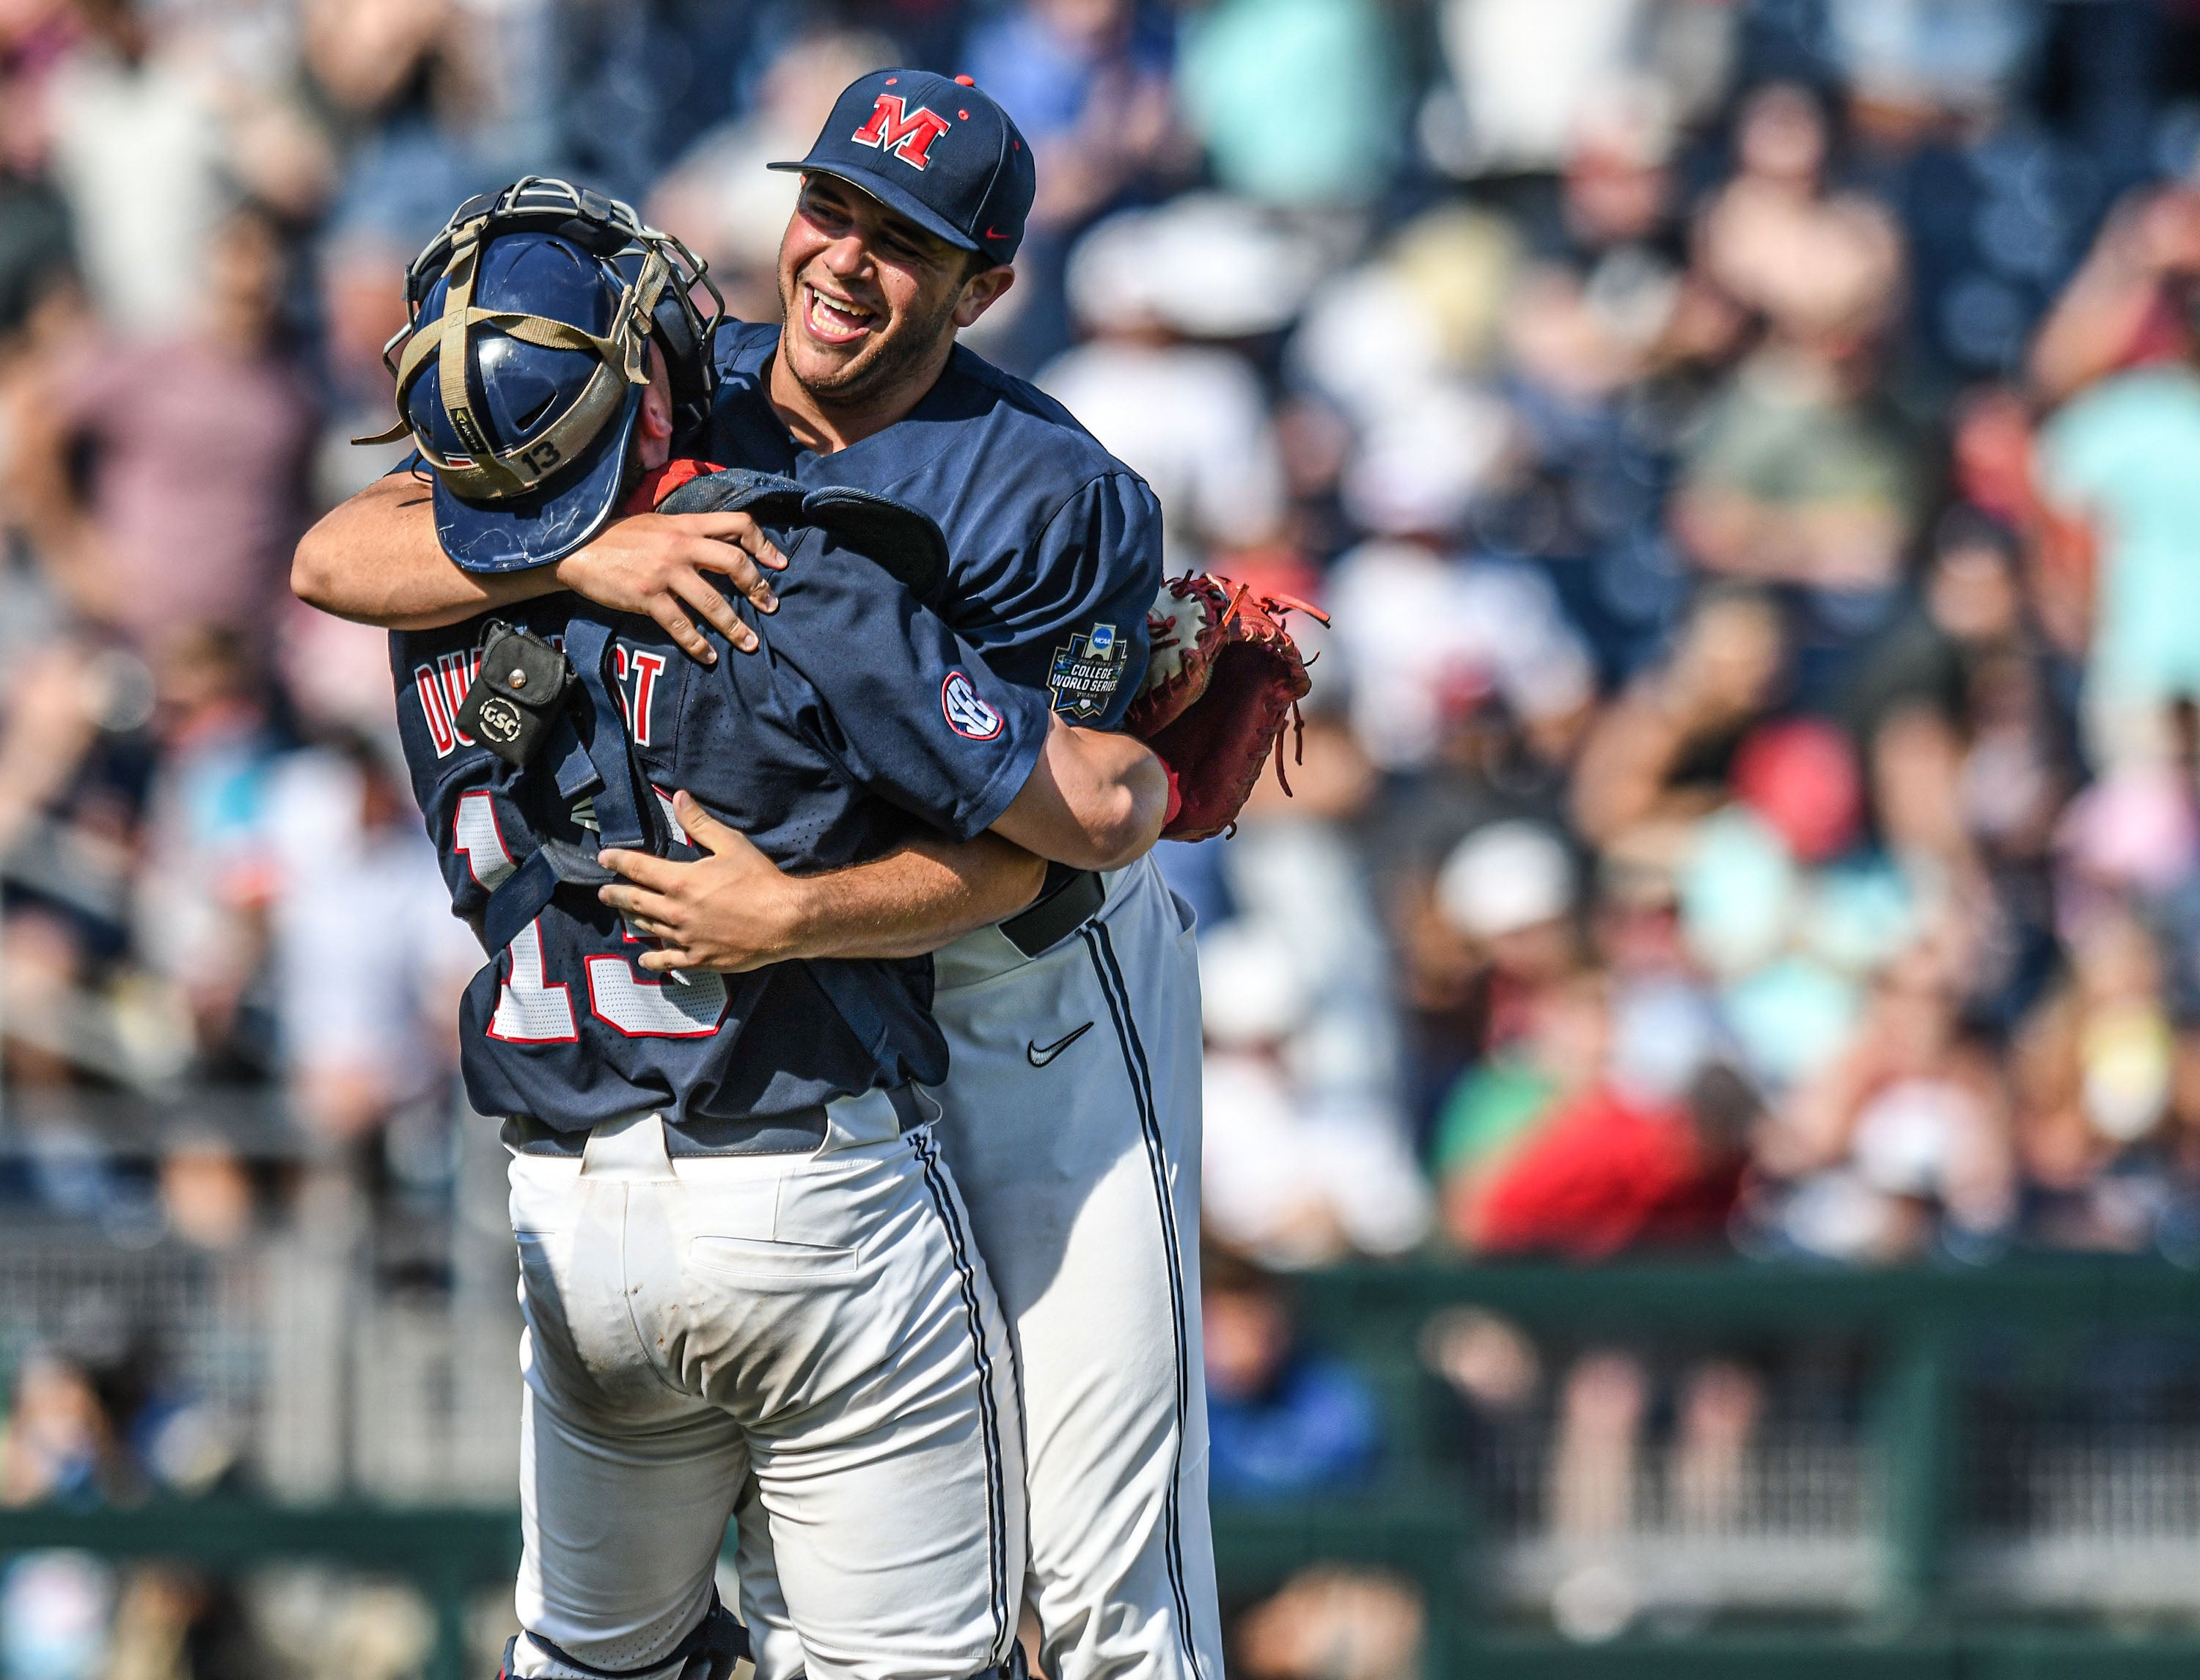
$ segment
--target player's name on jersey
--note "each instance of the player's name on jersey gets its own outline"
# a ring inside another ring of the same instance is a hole
[[[414,666],[414,689],[438,760],[447,758],[459,746],[476,744],[455,721],[480,665],[480,648],[476,647],[443,654]],[[617,695],[630,732],[638,746],[652,746],[658,682],[669,662],[666,653],[616,643],[613,656]],[[546,638],[553,646],[562,647],[563,636],[553,633]]]

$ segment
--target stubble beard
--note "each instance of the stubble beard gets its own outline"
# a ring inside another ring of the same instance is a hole
[[[789,368],[798,382],[824,409],[857,409],[869,407],[922,368],[943,337],[951,336],[957,293],[950,292],[927,317],[910,316],[878,334],[853,357],[830,364],[821,374],[805,372],[799,360],[789,359]],[[794,323],[800,306],[802,282],[799,274],[781,286],[784,319]]]

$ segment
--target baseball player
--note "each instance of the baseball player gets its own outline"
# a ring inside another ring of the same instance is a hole
[[[937,1134],[969,1203],[974,1233],[1010,1319],[1022,1382],[1032,1550],[1028,1585],[1048,1671],[1065,1680],[1132,1675],[1220,1680],[1221,1663],[1205,1490],[1205,1423],[1196,1302],[1200,1021],[1191,916],[1144,854],[1100,868],[1050,868],[1038,902],[998,924],[979,926],[977,884],[1005,864],[968,851],[914,848],[819,879],[788,876],[731,837],[716,855],[685,868],[614,851],[634,885],[606,888],[606,902],[648,918],[668,947],[641,959],[652,972],[704,966],[728,973],[805,954],[933,952],[934,1013],[951,1046]],[[803,190],[780,252],[784,328],[732,322],[715,336],[717,382],[702,454],[812,486],[886,495],[930,515],[945,533],[951,564],[939,613],[997,675],[1087,729],[1117,727],[1148,671],[1148,615],[1161,591],[1161,516],[1150,489],[1049,399],[954,342],[1006,290],[1035,184],[1029,148],[1003,111],[968,80],[897,68],[851,84],[799,170]],[[746,627],[704,573],[724,572],[764,612],[782,556],[752,521],[614,521],[544,577],[481,579],[449,565],[417,500],[388,480],[332,513],[300,545],[293,583],[304,598],[344,615],[398,626],[434,624],[559,586],[651,618],[699,660],[715,657],[696,620],[747,649]],[[802,1663],[777,1617],[757,1629],[762,1680],[786,1680]],[[743,1594],[767,1592],[769,1537],[743,1525]],[[1210,613],[1172,659],[1191,646],[1208,649],[1222,615]],[[1202,793],[1172,772],[1171,798]]]
[[[1029,855],[1105,856],[1077,805],[1146,758],[1136,746],[1064,727],[1042,697],[1003,683],[918,600],[945,580],[938,529],[878,498],[811,492],[781,478],[666,467],[676,408],[658,310],[689,307],[676,248],[554,184],[526,184],[465,208],[408,278],[415,324],[398,369],[405,421],[436,481],[430,507],[448,551],[489,577],[553,565],[601,522],[645,467],[635,505],[745,506],[802,565],[769,622],[747,608],[763,655],[700,670],[653,624],[560,594],[391,641],[407,758],[455,903],[495,957],[466,992],[461,1035],[471,1100],[506,1120],[526,1324],[520,1620],[506,1672],[565,1680],[722,1680],[741,1641],[711,1587],[728,1519],[743,1489],[778,1560],[771,1607],[811,1673],[955,1680],[1010,1663],[1023,1566],[1019,1433],[1006,1329],[916,1087],[940,1078],[945,1058],[922,960],[823,959],[653,981],[636,969],[635,929],[597,901],[597,845],[692,857],[723,812],[776,864],[835,869],[891,852],[921,822],[970,847],[989,826],[1015,840],[995,916],[1029,898],[1040,876]],[[1158,785],[1140,823],[1158,827]]]

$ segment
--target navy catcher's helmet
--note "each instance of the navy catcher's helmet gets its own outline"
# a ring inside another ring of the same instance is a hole
[[[676,241],[641,225],[628,208],[556,182],[528,178],[494,196],[470,200],[407,271],[411,325],[391,345],[401,420],[383,440],[411,434],[434,478],[438,539],[454,562],[471,572],[500,572],[552,564],[584,544],[599,531],[621,498],[632,430],[648,380],[647,347],[653,332],[667,353],[678,429],[691,430],[708,419],[713,378],[708,345],[720,311],[705,321],[689,295],[703,268]]]

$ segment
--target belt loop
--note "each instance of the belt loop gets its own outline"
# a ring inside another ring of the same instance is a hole
[[[905,1127],[904,1106],[909,1102],[905,1086],[886,1091],[876,1087],[854,1096],[835,1099],[826,1105],[828,1131],[819,1152],[825,1155],[841,1150],[878,1144],[897,1138]]]
[[[580,1177],[603,1180],[670,1180],[675,1177],[667,1150],[664,1129],[659,1115],[654,1112],[600,1124],[589,1132],[583,1151]]]

